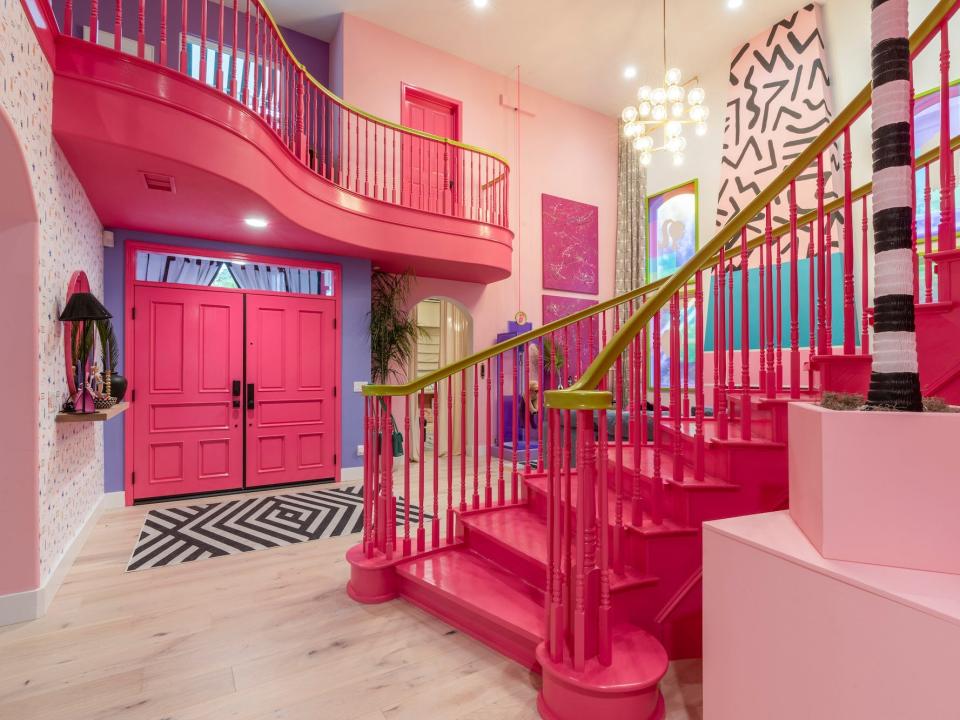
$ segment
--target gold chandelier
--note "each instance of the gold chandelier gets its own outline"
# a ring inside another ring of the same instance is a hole
[[[644,84],[637,90],[637,102],[624,108],[621,115],[624,125],[623,131],[626,137],[632,139],[633,146],[640,154],[641,165],[649,166],[654,152],[664,151],[672,154],[675,166],[683,164],[687,141],[683,134],[685,125],[693,125],[698,136],[706,135],[709,110],[705,105],[706,93],[698,84],[688,90],[686,86],[696,82],[697,77],[683,84],[681,69],[671,68],[665,71],[663,86],[653,87]],[[664,66],[666,69],[666,0],[663,1],[663,50]],[[662,130],[663,139],[659,146],[653,135],[657,130]]]

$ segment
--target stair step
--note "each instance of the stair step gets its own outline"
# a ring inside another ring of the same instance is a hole
[[[623,518],[624,526],[633,531],[646,536],[687,534],[696,534],[696,529],[679,524],[665,517],[659,525],[654,524],[652,516],[644,510],[642,518],[642,525],[638,527],[631,522],[630,517],[629,499],[624,499]],[[547,477],[540,475],[524,476],[524,481],[530,491],[537,493],[545,498],[547,494]],[[614,492],[608,492],[608,522],[612,528],[615,522],[616,499]],[[577,499],[574,495],[572,507],[577,508]],[[574,470],[574,480],[576,474]]]
[[[736,490],[740,486],[725,481],[715,476],[705,473],[702,481],[698,481],[693,467],[685,463],[682,466],[682,481],[677,483],[674,479],[674,457],[672,449],[662,448],[661,453],[660,476],[666,482],[672,483],[687,490],[695,491],[704,490]],[[622,450],[623,469],[628,473],[633,474],[638,472],[644,477],[650,479],[654,477],[654,451],[652,446],[644,446],[638,454],[635,447],[631,445],[625,445]],[[608,455],[611,465],[615,465],[617,452],[615,447],[608,450]]]
[[[545,619],[543,592],[461,545],[398,564],[396,569],[401,581],[401,594],[412,602],[509,657],[530,668],[536,668],[535,648],[543,640]]]
[[[470,549],[509,571],[521,575],[525,581],[541,589],[545,589],[548,555],[547,526],[543,517],[527,505],[510,507],[461,515],[461,523],[466,529],[466,542]],[[610,579],[611,592],[656,583],[658,579],[626,566],[622,574],[612,573]]]

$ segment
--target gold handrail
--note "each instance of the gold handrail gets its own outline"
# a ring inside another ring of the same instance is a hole
[[[652,292],[665,283],[668,278],[664,277],[628,292],[497,344],[403,385],[377,385],[371,384],[364,386],[363,394],[370,396],[406,396],[417,392],[503,352],[538,339],[564,327],[578,322]],[[939,148],[935,148],[917,157],[916,164],[917,169],[927,166],[939,158]],[[872,193],[872,181],[851,191],[852,202]],[[845,195],[825,204],[824,210],[827,215],[843,208]],[[798,227],[808,224],[818,218],[815,210],[798,217],[797,222]],[[789,233],[790,227],[788,222],[773,229],[773,237],[780,237]],[[752,250],[764,244],[765,236],[759,235],[748,242],[748,250]],[[711,268],[719,259],[717,252],[699,269]],[[960,134],[951,140],[952,149],[960,149]]]
[[[266,18],[270,22],[287,53],[308,80],[322,93],[338,105],[366,119],[390,128],[409,134],[442,143],[465,150],[475,152],[494,159],[502,163],[509,169],[509,164],[503,156],[488,150],[447,138],[411,128],[374,115],[348,103],[327,88],[309,72],[304,64],[300,62],[286,41],[280,28],[270,11],[261,0],[256,0],[257,5],[264,11]]]
[[[857,119],[870,106],[872,85],[868,83],[811,144],[762,191],[705,244],[679,269],[669,277],[615,334],[577,381],[569,389],[548,391],[543,394],[546,407],[570,410],[600,410],[609,408],[612,403],[612,392],[596,390],[602,379],[633,340],[652,318],[695,273],[711,265],[711,259],[729,239],[738,234],[779,195],[838,138],[843,130]],[[942,22],[955,12],[958,0],[941,0],[910,37],[911,57],[923,48]]]

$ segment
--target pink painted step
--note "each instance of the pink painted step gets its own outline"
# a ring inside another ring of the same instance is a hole
[[[537,670],[536,647],[543,640],[545,617],[542,591],[463,546],[456,546],[430,555],[399,563],[396,570],[400,583],[400,593],[403,597],[528,668]]]

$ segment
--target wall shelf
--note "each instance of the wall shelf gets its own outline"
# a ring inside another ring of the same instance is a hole
[[[59,412],[56,416],[56,422],[74,423],[81,422],[100,422],[108,420],[126,411],[129,406],[129,402],[119,402],[110,408],[101,410],[97,410],[91,413],[77,413]]]

